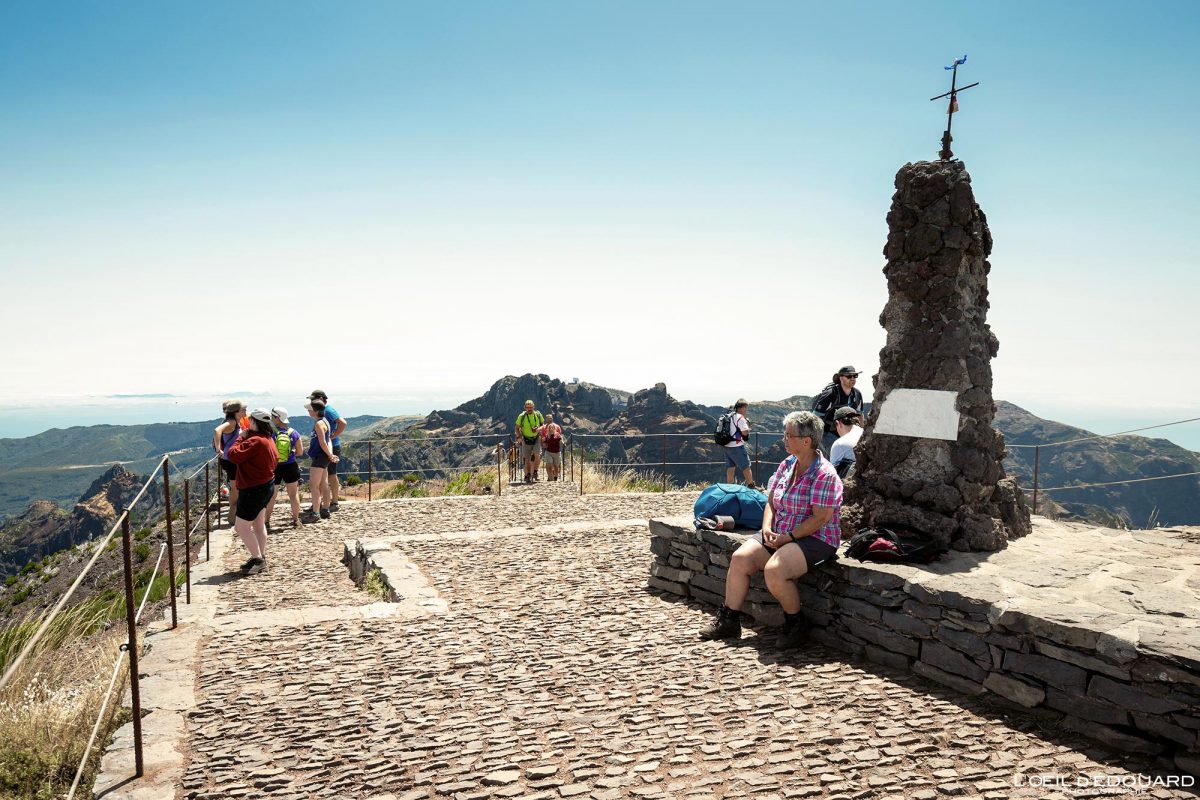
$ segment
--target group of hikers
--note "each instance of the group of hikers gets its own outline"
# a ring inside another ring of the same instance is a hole
[[[245,403],[235,399],[225,401],[222,406],[224,421],[214,429],[212,445],[218,456],[219,464],[230,484],[229,503],[234,512],[234,527],[251,557],[240,567],[243,574],[254,575],[265,569],[269,522],[280,486],[285,487],[291,508],[291,527],[327,519],[339,508],[340,486],[336,471],[341,452],[340,437],[346,428],[346,421],[329,405],[326,393],[318,389],[310,393],[304,408],[313,420],[313,431],[305,453],[301,435],[291,426],[287,409],[281,406],[247,410]],[[303,452],[310,459],[309,484],[312,504],[302,515],[299,497],[300,468],[299,458]]]

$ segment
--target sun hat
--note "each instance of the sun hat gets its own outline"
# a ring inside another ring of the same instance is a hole
[[[834,413],[834,420],[844,420],[848,418],[857,418],[861,416],[860,412],[850,406],[838,407]]]
[[[838,376],[857,377],[860,373],[851,364],[840,368],[837,373]]]
[[[271,414],[279,419],[281,423],[285,425],[289,424],[289,418],[287,409],[280,406],[276,406],[271,409]]]
[[[271,422],[271,411],[265,408],[255,408],[250,414],[251,418],[269,423]]]

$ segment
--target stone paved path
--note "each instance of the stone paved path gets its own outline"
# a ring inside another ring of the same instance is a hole
[[[646,589],[648,534],[644,522],[615,528],[606,521],[686,513],[694,495],[638,495],[576,498],[563,486],[542,485],[494,498],[455,498],[349,504],[329,522],[273,537],[268,572],[255,578],[212,581],[215,614],[196,651],[194,706],[187,713],[175,796],[189,798],[455,798],[764,798],[1041,798],[1099,796],[1016,784],[1054,773],[1073,785],[1080,774],[1135,778],[1147,765],[1102,752],[1084,740],[1038,729],[1033,719],[1000,712],[929,683],[815,648],[780,655],[771,632],[750,632],[736,645],[701,642],[694,636],[706,612]],[[446,612],[379,616],[340,563],[343,539],[390,538],[416,564],[446,602]],[[517,535],[486,531],[590,520],[597,526]],[[235,545],[223,552],[224,569],[235,569],[245,554]],[[1156,788],[1142,797],[1192,796]],[[423,534],[476,531],[448,539]]]

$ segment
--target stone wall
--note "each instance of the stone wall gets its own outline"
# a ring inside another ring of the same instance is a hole
[[[907,565],[862,564],[844,559],[821,566],[798,582],[805,614],[812,625],[812,640],[894,668],[905,669],[969,695],[990,694],[1001,702],[1023,708],[1120,751],[1159,756],[1167,767],[1200,776],[1200,654],[1151,656],[1118,637],[1008,609],[955,592],[927,588],[910,577],[917,569]],[[736,533],[698,532],[681,520],[650,520],[651,549],[655,557],[648,584],[655,589],[717,606],[722,603],[728,559],[746,537]],[[782,622],[782,611],[757,575],[743,610],[759,622],[774,625]]]

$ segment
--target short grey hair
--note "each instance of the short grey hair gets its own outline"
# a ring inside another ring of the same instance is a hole
[[[788,414],[784,419],[784,428],[786,433],[790,428],[793,434],[798,437],[810,437],[813,445],[814,450],[819,449],[822,440],[824,428],[822,418],[810,411],[795,411]]]

